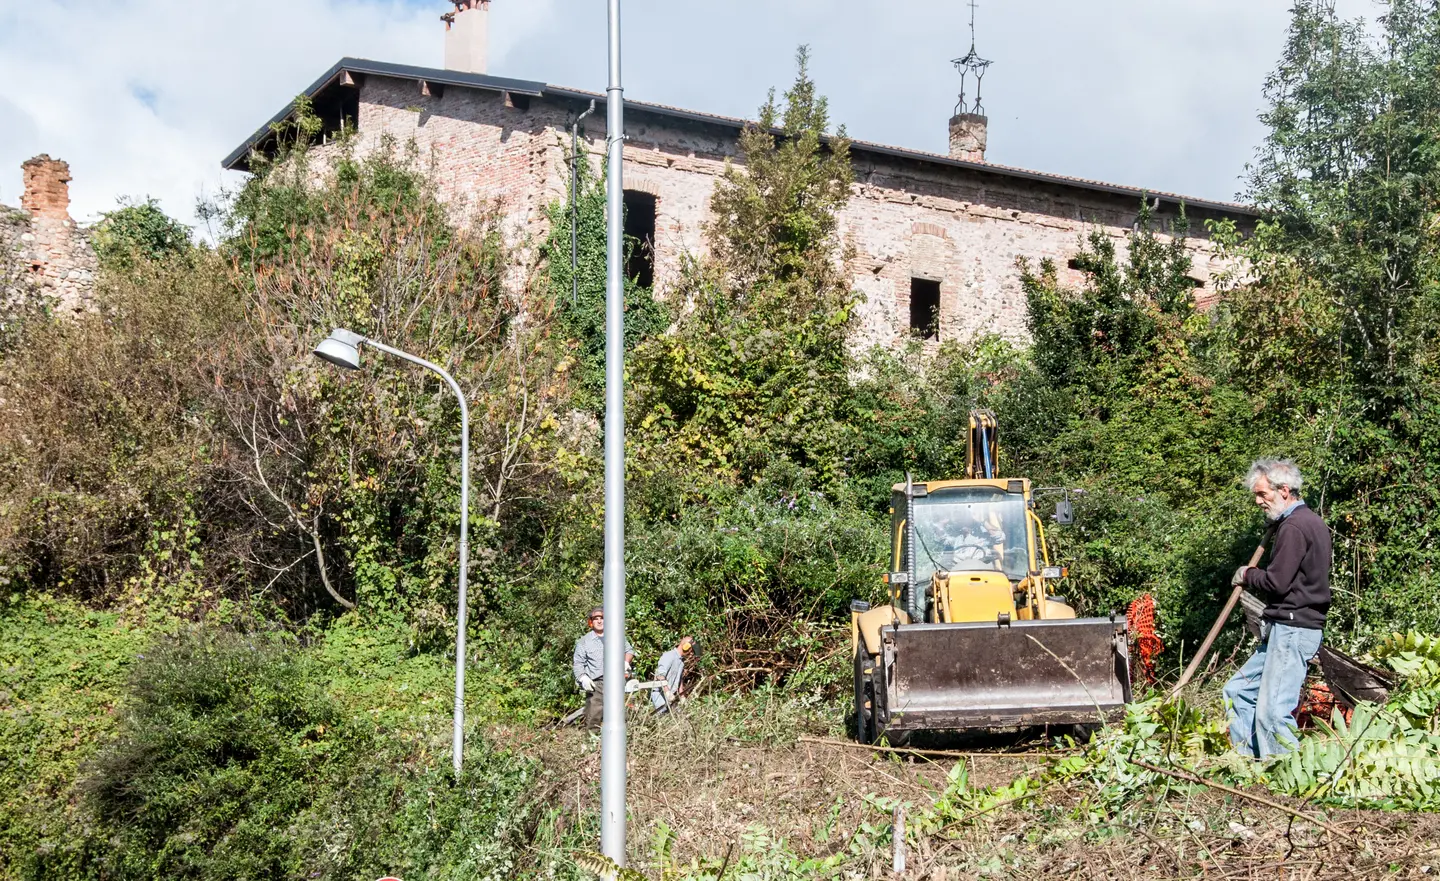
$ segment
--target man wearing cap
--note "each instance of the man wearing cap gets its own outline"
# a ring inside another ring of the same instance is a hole
[[[662,655],[657,665],[654,679],[663,681],[665,686],[651,690],[651,699],[657,715],[668,714],[679,696],[686,662],[693,650],[693,638],[687,635],[680,638],[676,646]]]
[[[603,607],[597,606],[590,609],[588,617],[589,630],[576,641],[572,662],[572,673],[579,688],[586,693],[584,712],[584,722],[587,728],[595,729],[601,727],[603,721],[604,629],[604,618]],[[633,660],[633,648],[627,639],[625,649],[625,669],[628,676]]]

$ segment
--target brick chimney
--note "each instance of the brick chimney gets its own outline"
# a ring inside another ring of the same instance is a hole
[[[444,69],[472,73],[483,74],[487,73],[488,49],[488,11],[491,0],[450,0],[457,8],[441,17],[446,24],[445,52]]]
[[[952,117],[949,123],[949,153],[952,158],[967,161],[984,162],[987,138],[987,117],[981,114],[969,113],[961,113]]]
[[[67,184],[72,180],[67,162],[53,159],[47,154],[42,154],[22,163],[24,190],[21,201],[21,206],[34,217],[68,220],[69,193]]]

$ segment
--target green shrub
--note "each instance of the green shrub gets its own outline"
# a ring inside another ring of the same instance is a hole
[[[146,261],[187,260],[192,250],[191,229],[166,215],[153,198],[138,201],[121,198],[119,208],[102,214],[102,219],[93,229],[91,242],[102,265],[123,271],[133,269],[138,262]]]
[[[146,643],[146,633],[130,626],[117,613],[92,611],[72,602],[0,591],[0,789],[6,796],[0,799],[0,879],[20,878],[42,858],[55,868],[49,877],[84,877],[70,860],[77,838],[83,837],[85,825],[73,790],[77,775],[116,726],[111,710],[123,697],[131,663]]]
[[[873,518],[816,491],[796,495],[762,486],[739,494],[730,502],[709,507],[688,506],[675,521],[643,526],[632,533],[628,547],[627,606],[637,643],[664,650],[684,631],[712,639],[711,656],[722,668],[751,667],[747,680],[757,681],[798,672],[829,648],[828,638],[848,619],[849,601],[858,598],[879,602],[882,588],[878,579],[887,549],[885,527]]]
[[[142,262],[126,273],[101,273],[97,293],[99,311],[25,323],[23,334],[0,371],[0,587],[11,580],[104,605],[155,602],[167,613],[187,613],[213,605],[213,598],[200,595],[202,561],[195,553],[203,543],[227,544],[230,518],[218,511],[200,516],[217,450],[211,443],[213,382],[202,366],[240,316],[240,299],[225,277],[223,262],[213,253],[196,253],[192,262]],[[218,586],[228,572],[214,570],[212,585]]]
[[[472,730],[467,742],[465,774],[457,783],[449,765],[448,714],[429,716],[420,728],[379,728],[367,713],[327,690],[330,674],[320,655],[279,634],[190,629],[156,641],[138,657],[114,736],[84,768],[79,815],[69,818],[64,832],[22,857],[16,876],[134,879],[343,878],[388,874],[449,879],[506,878],[534,868],[541,857],[528,848],[546,808],[529,795],[538,778],[539,767],[494,749]]]

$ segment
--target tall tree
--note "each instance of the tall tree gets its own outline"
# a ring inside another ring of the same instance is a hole
[[[844,129],[828,134],[828,105],[809,76],[807,49],[797,54],[798,74],[780,107],[772,91],[755,124],[746,127],[739,141],[742,164],[728,166],[713,195],[708,260],[689,265],[677,299],[684,310],[675,332],[643,345],[635,357],[637,448],[640,457],[697,464],[705,478],[729,485],[751,483],[769,468],[794,468],[802,482],[826,482],[838,476],[845,429],[842,416],[850,362],[845,343],[855,296],[845,275],[836,215],[848,198],[853,175]]]
[[[1254,254],[1262,285],[1278,273],[1320,281],[1329,301],[1319,305],[1333,313],[1336,337],[1305,357],[1334,359],[1383,422],[1402,406],[1406,382],[1428,363],[1428,344],[1435,334],[1440,277],[1440,243],[1435,216],[1440,205],[1440,5],[1433,0],[1390,0],[1376,37],[1369,36],[1363,21],[1342,22],[1326,0],[1297,0],[1283,57],[1264,90],[1271,106],[1261,117],[1271,129],[1250,176],[1249,195],[1267,213]]]

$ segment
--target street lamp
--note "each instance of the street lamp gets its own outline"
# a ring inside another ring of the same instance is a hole
[[[467,608],[469,462],[469,419],[467,402],[458,384],[450,374],[436,364],[348,330],[337,328],[315,348],[314,354],[321,359],[344,369],[354,370],[360,367],[360,345],[367,345],[430,370],[441,376],[454,392],[460,405],[461,415],[461,484],[458,597],[458,616],[456,642],[456,678],[453,729],[453,768],[458,781],[462,767]]]

